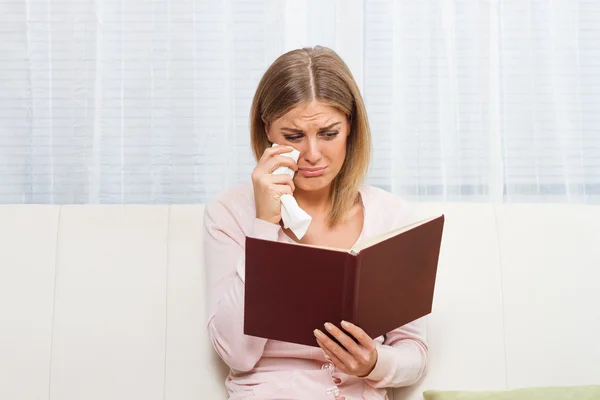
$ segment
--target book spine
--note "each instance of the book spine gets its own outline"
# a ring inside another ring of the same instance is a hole
[[[342,312],[341,319],[352,323],[358,325],[360,321],[357,321],[358,311],[358,302],[359,276],[360,262],[359,257],[351,254],[347,254],[344,267],[343,280],[343,287]]]

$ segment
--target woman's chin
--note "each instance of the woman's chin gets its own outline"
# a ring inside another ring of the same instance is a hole
[[[310,192],[319,191],[327,188],[331,185],[331,180],[324,177],[307,178],[301,177],[300,179],[296,178],[294,182],[296,190],[300,190],[306,192]]]

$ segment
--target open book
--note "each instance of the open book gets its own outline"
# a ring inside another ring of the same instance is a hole
[[[324,322],[331,322],[339,327],[342,320],[349,321],[362,328],[370,337],[375,338],[426,315],[431,311],[445,215],[440,215],[361,241],[349,251],[325,247],[278,242],[246,237],[244,334],[317,347],[313,329],[322,329]]]

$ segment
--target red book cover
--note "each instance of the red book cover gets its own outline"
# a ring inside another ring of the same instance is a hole
[[[370,337],[375,338],[424,316],[431,312],[444,223],[444,214],[361,242],[350,251],[306,245],[278,242],[246,237],[244,334],[317,347],[313,331],[317,328],[322,330],[324,322],[331,322],[339,326],[343,319],[361,327]]]

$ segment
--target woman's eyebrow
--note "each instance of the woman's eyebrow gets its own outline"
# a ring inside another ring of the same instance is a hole
[[[304,133],[303,130],[299,129],[290,128],[286,127],[282,127],[281,130],[283,131],[287,131],[293,133],[297,133],[301,134]],[[341,124],[341,122],[337,122],[321,128],[320,127],[319,132],[329,131],[327,130],[329,130],[340,124]]]
[[[303,130],[299,129],[288,128],[286,127],[282,127],[281,130],[284,131],[288,131],[294,133],[303,133]]]
[[[335,123],[334,123],[325,127],[319,129],[319,132],[327,131],[340,124],[341,124],[341,122],[337,122]]]

